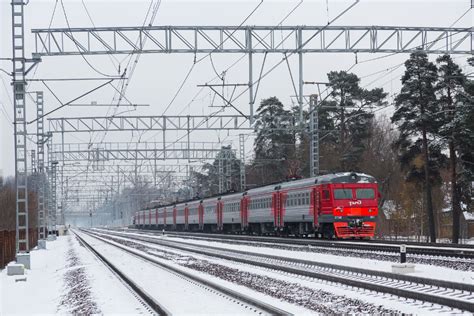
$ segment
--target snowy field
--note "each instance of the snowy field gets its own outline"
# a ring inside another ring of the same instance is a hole
[[[31,252],[31,270],[27,270],[26,281],[22,281],[26,276],[7,276],[6,269],[2,270],[0,276],[0,315],[64,314],[151,314],[115,276],[112,272],[99,261],[72,236],[61,236],[55,241],[47,241],[47,250],[35,250]]]
[[[123,244],[124,238],[114,237],[112,243],[120,242],[121,246],[143,254],[148,257],[182,271],[189,272],[208,281],[257,299],[295,315],[338,314],[386,314],[449,315],[454,313],[449,309],[419,302],[407,301],[389,295],[367,291],[309,278],[302,278],[272,270],[173,249],[138,241]],[[136,315],[151,314],[150,310],[100,261],[71,234],[47,243],[47,250],[35,250],[31,252],[31,270],[27,270],[26,276],[7,276],[5,269],[0,274],[0,315],[63,314],[121,314]],[[93,237],[80,232],[79,235],[150,294],[174,315],[233,315],[256,314],[253,311],[212,290],[135,256]],[[350,265],[382,271],[390,271],[390,263],[385,261],[327,255],[262,247],[256,247],[165,236],[156,236],[156,238],[200,245],[210,245],[230,249],[241,250],[342,265]],[[473,273],[466,271],[457,271],[447,268],[417,265],[414,275],[473,284]]]

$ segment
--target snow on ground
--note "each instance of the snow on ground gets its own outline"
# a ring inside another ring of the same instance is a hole
[[[215,241],[200,240],[166,236],[166,240],[197,245],[204,245],[250,252],[258,254],[265,254],[284,257],[285,258],[291,258],[307,260],[317,262],[354,267],[378,271],[391,272],[392,262],[346,256],[341,256],[326,254],[279,249],[261,246],[257,247],[249,245],[238,245]],[[474,273],[471,271],[462,271],[430,265],[416,264],[414,273],[410,273],[410,275],[433,279],[470,284],[474,284]],[[130,233],[126,232],[126,234],[141,236],[144,235],[139,233]],[[163,238],[160,236],[145,235],[151,238]]]
[[[401,313],[423,315],[444,314],[449,313],[449,309],[445,308],[433,307],[429,304],[424,304],[417,302],[401,300],[391,296],[353,288],[345,287],[339,284],[334,284],[324,281],[307,278],[300,278],[290,274],[275,271],[240,263],[235,263],[227,260],[210,257],[193,253],[187,253],[179,250],[139,241],[132,242],[139,245],[146,245],[148,253],[157,256],[158,259],[168,262],[171,260],[175,266],[186,271],[190,271],[199,276],[206,277],[215,282],[251,296],[264,300],[269,303],[276,299],[261,293],[257,293],[253,290],[241,285],[235,280],[231,282],[226,281],[225,278],[216,278],[214,273],[209,274],[201,271],[192,270],[188,267],[193,260],[206,261],[215,265],[215,269],[220,269],[220,266],[224,266],[250,274],[246,278],[255,279],[251,275],[261,276],[267,278],[284,282],[291,286],[301,286],[302,290],[299,295],[303,296],[307,292],[307,288],[328,293],[332,293],[341,297],[339,304],[343,303],[344,298],[351,300],[359,300],[377,306],[382,306],[387,309],[397,310]],[[322,301],[323,306],[329,302],[329,306],[334,303],[335,305],[330,308],[340,311],[345,310],[347,306],[338,306],[338,302],[330,301],[330,296],[323,294],[322,300],[327,299],[328,301]],[[291,291],[291,288],[282,288],[282,297],[289,297],[284,295]],[[173,253],[182,258],[174,258],[170,259],[167,253]],[[118,240],[125,240],[124,238],[118,237],[112,237]],[[364,313],[363,305],[359,313]],[[167,236],[157,238],[169,239]],[[311,297],[306,298],[310,301]]]
[[[147,310],[113,274],[110,270],[86,249],[80,245],[74,236],[61,236],[55,241],[47,241],[47,250],[35,250],[31,252],[31,270],[26,270],[26,281],[17,281],[25,276],[7,276],[6,269],[0,271],[0,315],[7,315],[20,314],[24,315],[39,314],[71,314],[70,300],[78,294],[83,296],[85,292],[77,293],[66,287],[65,279],[73,277],[79,273],[80,283],[89,287],[89,302],[96,307],[96,311],[105,314],[150,314]],[[79,302],[83,297],[76,298]]]
[[[120,269],[124,269],[129,276],[136,282],[150,295],[151,295],[173,314],[181,314],[194,315],[198,314],[215,315],[215,314],[226,315],[232,314],[237,315],[250,314],[255,315],[255,312],[230,300],[226,297],[207,288],[186,279],[181,276],[167,270],[160,268],[155,265],[107,244],[97,239],[81,233],[80,234],[83,238]],[[303,309],[290,304],[285,304],[281,302],[273,300],[272,303],[281,308],[297,315],[308,314],[308,310]],[[149,256],[151,259],[156,257]]]

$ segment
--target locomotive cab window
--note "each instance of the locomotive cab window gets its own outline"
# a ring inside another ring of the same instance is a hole
[[[366,188],[368,189],[357,189],[356,192],[356,197],[359,199],[373,199],[375,198],[375,194],[374,189],[370,188]]]
[[[337,199],[352,199],[353,195],[352,193],[352,189],[335,189],[334,192],[334,198]]]
[[[322,199],[325,200],[329,200],[329,197],[330,195],[328,190],[323,190],[322,193]]]

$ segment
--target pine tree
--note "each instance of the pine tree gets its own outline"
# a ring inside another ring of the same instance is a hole
[[[203,166],[204,173],[193,172],[192,178],[196,180],[197,191],[196,193],[197,197],[203,197],[215,195],[224,192],[219,192],[219,182],[222,180],[223,190],[228,192],[233,191],[235,192],[243,190],[240,187],[240,161],[236,156],[231,146],[223,146],[212,163],[208,163]]]
[[[293,119],[290,111],[284,109],[283,105],[277,97],[271,97],[262,101],[257,111],[257,118],[255,122],[255,131],[257,134],[254,147],[255,155],[255,159],[254,166],[259,165],[258,169],[262,170],[261,179],[262,184],[286,179],[289,175],[288,167],[289,161],[295,154],[295,146],[296,136],[289,127],[292,126]]]
[[[435,220],[432,197],[432,185],[440,166],[436,159],[434,154],[440,158],[440,146],[434,142],[429,143],[428,139],[433,137],[440,124],[435,120],[439,108],[435,93],[435,86],[437,78],[437,70],[435,65],[429,61],[427,55],[422,52],[416,52],[411,54],[409,59],[405,63],[406,70],[402,78],[402,88],[395,100],[396,109],[392,117],[392,122],[397,124],[400,132],[399,138],[395,144],[399,152],[402,165],[408,172],[408,179],[418,179],[422,177],[425,194],[425,202],[428,219],[430,238],[430,242],[436,242]]]
[[[451,198],[452,222],[452,243],[459,243],[460,227],[461,203],[461,190],[458,181],[459,176],[458,163],[458,158],[459,152],[464,144],[460,143],[460,140],[464,141],[466,139],[459,134],[463,131],[466,122],[462,119],[465,113],[466,105],[462,102],[465,98],[465,93],[466,78],[459,66],[453,62],[452,58],[448,55],[444,55],[437,58],[438,68],[438,82],[436,86],[441,112],[439,116],[441,122],[441,126],[439,130],[439,135],[446,141],[449,151],[450,166]]]
[[[344,171],[351,170],[357,170],[365,147],[364,141],[370,136],[370,123],[374,116],[369,109],[376,107],[385,105],[385,99],[387,95],[382,89],[378,88],[371,90],[367,90],[360,87],[360,79],[354,74],[343,71],[333,71],[328,74],[329,85],[328,85],[331,90],[330,98],[322,103],[319,112],[320,127],[330,133],[325,135],[324,143],[333,143],[340,158],[339,163],[339,169]],[[337,130],[339,133],[332,133]]]
[[[459,184],[461,205],[461,211],[472,211],[473,207],[473,189],[472,185],[474,181],[474,98],[474,80],[467,79],[464,85],[465,92],[459,96],[459,103],[461,111],[457,112],[457,116],[456,119],[459,123],[460,128],[456,132],[455,139],[458,144],[459,159],[458,184]],[[467,60],[471,66],[474,67],[474,56]]]

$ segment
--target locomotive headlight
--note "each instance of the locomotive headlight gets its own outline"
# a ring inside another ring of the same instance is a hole
[[[337,207],[336,210],[337,211],[341,213],[343,212],[343,207]]]
[[[368,212],[371,213],[375,210],[372,209],[369,209]]]

